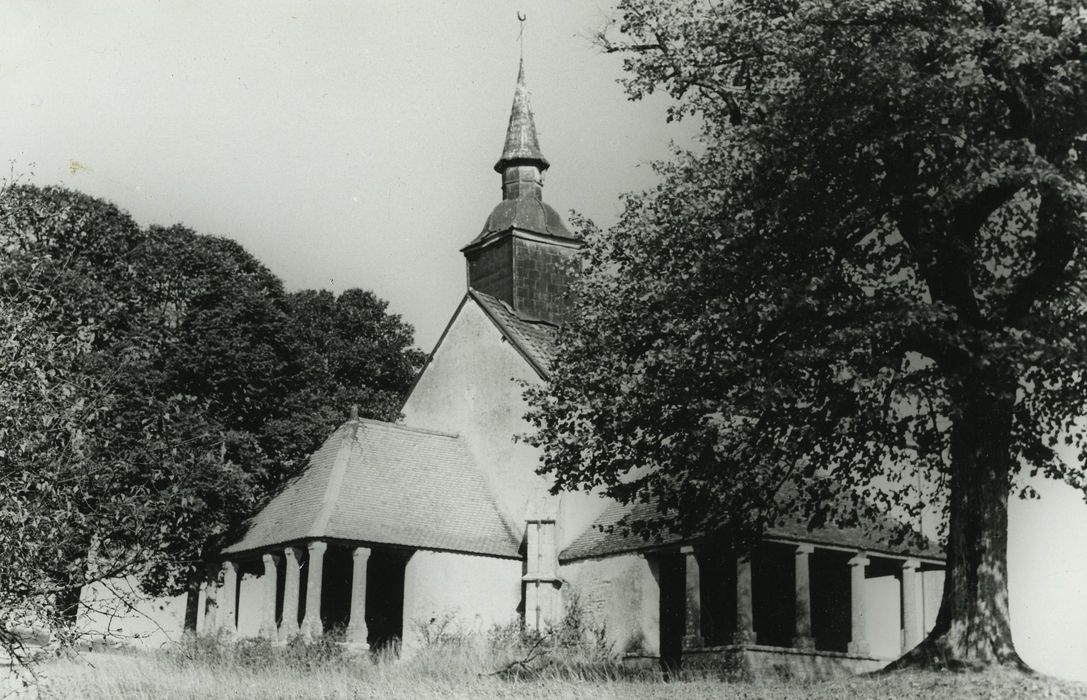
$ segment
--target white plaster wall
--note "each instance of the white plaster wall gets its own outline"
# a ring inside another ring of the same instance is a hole
[[[511,524],[522,531],[527,507],[533,496],[543,494],[552,482],[535,474],[539,459],[538,450],[523,442],[515,442],[514,436],[528,433],[531,427],[523,418],[527,408],[522,396],[523,382],[532,385],[542,380],[473,300],[468,299],[454,319],[403,407],[404,424],[459,434],[465,441],[477,464],[488,478],[500,507]],[[563,548],[591,522],[605,505],[601,500],[581,494],[564,494],[560,517],[559,548]]]
[[[923,609],[924,631],[926,635],[934,627],[942,599],[945,574],[943,570],[921,572],[922,601]]]
[[[865,582],[866,634],[872,656],[879,658],[892,659],[901,655],[902,634],[901,629],[901,588],[898,579],[894,575],[868,578]]]
[[[417,648],[422,642],[420,626],[451,616],[452,631],[467,633],[484,633],[495,625],[504,625],[518,618],[517,608],[521,600],[522,561],[454,553],[419,550],[411,556],[405,569],[403,627],[403,646],[408,649]]]
[[[245,573],[240,575],[241,580],[239,588],[237,613],[238,633],[238,638],[250,638],[259,636],[261,622],[260,617],[263,598],[265,594],[265,586],[263,576],[253,573]]]
[[[91,641],[100,640],[147,648],[154,648],[180,639],[183,633],[186,596],[152,598],[139,591],[136,580],[132,577],[106,580],[84,587],[81,596],[82,607],[77,625],[85,638]],[[197,622],[202,621],[203,595],[201,595],[200,615]]]
[[[559,529],[558,543],[560,552],[571,543],[591,525],[611,501],[600,496],[599,489],[590,492],[564,492],[560,494],[559,519],[558,523]]]
[[[635,554],[624,554],[605,558],[581,560],[564,564],[560,570],[560,575],[566,582],[563,589],[565,600],[569,601],[571,595],[576,595],[591,624],[597,627],[603,625],[613,652],[617,654],[635,652],[651,655],[659,655],[659,584],[652,566],[645,557]]]

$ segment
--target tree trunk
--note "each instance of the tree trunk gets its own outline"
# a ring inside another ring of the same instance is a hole
[[[57,593],[55,600],[56,609],[59,620],[61,624],[70,629],[75,629],[78,621],[82,589],[82,586],[71,586]]]
[[[183,629],[186,634],[196,634],[198,630],[197,626],[199,615],[199,608],[200,596],[202,585],[202,578],[199,572],[200,568],[195,568],[188,575],[184,621]]]
[[[887,670],[915,667],[958,670],[977,669],[995,665],[1007,665],[1030,672],[1015,650],[1011,634],[1007,587],[1007,514],[1011,452],[1012,411],[1014,404],[1014,384],[998,392],[978,381],[971,381],[957,401],[960,411],[954,421],[951,438],[950,512],[946,575],[941,606],[933,629],[924,641],[897,661],[888,666]]]

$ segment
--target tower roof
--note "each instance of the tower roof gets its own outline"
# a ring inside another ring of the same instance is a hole
[[[522,60],[519,64],[519,70],[507,133],[502,154],[494,167],[497,172],[502,173],[508,166],[524,163],[534,164],[541,170],[547,170],[549,163],[540,150],[535,124],[529,103]]]

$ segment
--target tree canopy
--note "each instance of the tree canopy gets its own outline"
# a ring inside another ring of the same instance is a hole
[[[659,166],[660,185],[627,198],[619,223],[603,232],[584,221],[586,272],[575,286],[573,317],[561,335],[549,386],[528,393],[544,466],[561,488],[597,487],[623,501],[654,501],[661,517],[626,524],[648,536],[666,524],[690,535],[728,531],[745,542],[786,517],[854,524],[890,511],[914,523],[934,486],[945,502],[947,578],[939,619],[929,638],[901,662],[943,665],[1020,663],[1012,645],[1007,611],[1006,556],[1008,493],[1031,493],[1020,475],[1041,473],[1087,491],[1083,467],[1087,444],[1076,422],[1087,410],[1087,259],[1082,253],[1087,218],[1087,15],[1078,3],[1027,1],[623,0],[618,23],[598,36],[603,50],[625,54],[626,87],[633,99],[663,89],[674,99],[669,118],[698,117],[702,126],[699,144]],[[1057,451],[1062,442],[1071,446],[1080,460],[1065,463]]]
[[[178,226],[141,228],[113,204],[62,188],[7,185],[0,192],[0,320],[7,345],[0,397],[6,421],[0,433],[3,494],[0,516],[11,544],[4,555],[28,561],[19,595],[37,592],[38,613],[48,619],[75,612],[81,585],[112,575],[137,575],[144,590],[156,595],[195,591],[217,551],[251,513],[300,468],[308,455],[355,404],[362,416],[393,419],[423,357],[411,346],[412,330],[370,293],[352,289],[337,298],[326,292],[287,293],[279,279],[236,243]],[[53,561],[39,558],[46,549],[55,553]]]

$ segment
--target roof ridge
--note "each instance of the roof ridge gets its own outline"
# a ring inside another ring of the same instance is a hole
[[[344,425],[352,423],[356,423],[378,427],[383,427],[392,428],[403,431],[437,436],[457,439],[461,438],[459,433],[453,433],[415,426],[400,423],[396,423],[374,419],[358,418],[347,421]]]
[[[503,310],[510,314],[515,321],[525,323],[522,319],[500,300],[496,298],[469,287],[467,292],[469,296],[483,313],[495,326],[503,338],[507,340],[517,353],[521,355],[538,376],[546,381],[549,376],[545,362],[536,357],[528,342],[523,336],[523,332],[515,328],[515,324],[500,317]],[[492,301],[500,303],[499,310],[489,308]]]
[[[495,301],[499,304],[518,320],[525,323],[533,325],[543,326],[557,330],[561,327],[559,325],[542,319],[527,317],[515,310],[505,301],[494,296],[478,290],[470,286],[468,289],[469,294],[479,295]]]
[[[310,537],[322,537],[336,505],[352,450],[356,441],[358,427],[356,423],[350,433],[341,437],[341,441],[327,481],[322,499],[321,507],[310,529]],[[341,427],[351,425],[350,421]]]

